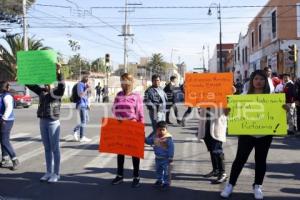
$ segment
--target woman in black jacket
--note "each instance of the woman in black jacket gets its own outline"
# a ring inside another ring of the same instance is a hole
[[[28,88],[39,96],[39,104],[37,113],[37,117],[40,118],[40,128],[41,136],[43,143],[45,151],[46,164],[47,170],[46,174],[39,180],[43,181],[47,181],[51,183],[57,182],[60,178],[59,172],[60,170],[60,149],[59,145],[60,127],[60,122],[59,120],[61,103],[61,99],[64,93],[65,88],[65,84],[63,80],[63,77],[60,71],[60,64],[57,64],[57,75],[58,87],[52,87],[51,85],[47,85],[43,88],[37,85],[27,85]],[[52,164],[54,162],[54,169],[53,171]]]

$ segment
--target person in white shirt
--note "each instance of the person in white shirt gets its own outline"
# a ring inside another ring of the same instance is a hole
[[[270,89],[270,93],[274,93],[275,92],[275,88],[272,80],[272,71],[271,67],[265,67],[264,70],[266,73],[267,74],[268,82]]]

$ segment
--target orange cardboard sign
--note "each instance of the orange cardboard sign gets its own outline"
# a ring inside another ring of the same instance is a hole
[[[191,107],[208,107],[223,108],[227,106],[227,95],[231,95],[233,92],[232,86],[233,86],[233,73],[185,73],[185,83],[184,87],[185,93],[185,105]]]
[[[116,154],[127,155],[142,158],[144,158],[144,145],[145,137],[144,124],[142,123],[126,120],[119,120],[111,118],[103,118],[101,128],[99,148],[99,152],[112,153]]]

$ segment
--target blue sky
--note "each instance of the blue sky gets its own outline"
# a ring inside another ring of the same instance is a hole
[[[105,6],[120,7],[124,6],[125,0],[37,0],[37,4],[66,6],[70,8],[53,7],[38,5],[32,7],[28,12],[29,22],[30,26],[29,31],[29,35],[34,35],[38,38],[44,39],[44,44],[51,47],[67,56],[74,54],[68,45],[68,39],[79,40],[81,48],[79,52],[84,57],[91,60],[104,56],[106,52],[111,54],[111,58],[115,67],[119,64],[123,64],[123,38],[118,36],[121,32],[121,26],[124,22],[124,12],[119,12],[123,9],[92,9],[92,16],[87,13],[83,14],[84,10],[89,11],[91,7],[101,7]],[[140,57],[151,56],[152,53],[162,53],[166,61],[170,62],[172,49],[173,49],[173,62],[184,61],[187,65],[189,69],[199,66],[202,61],[202,45],[209,46],[211,56],[213,50],[219,39],[219,27],[216,9],[212,9],[213,15],[209,17],[207,14],[208,8],[186,9],[152,9],[138,8],[129,13],[128,21],[132,26],[132,33],[136,35],[129,42],[129,62],[138,62]],[[261,8],[222,8],[223,28],[223,43],[237,42],[238,38],[240,32],[245,32],[249,23]],[[143,3],[142,7],[153,6],[210,6],[211,3],[219,3],[219,1],[205,0],[128,0],[129,3]],[[234,6],[265,5],[268,0],[221,0],[221,6]],[[205,59],[207,63],[207,48],[205,51]],[[87,27],[84,28],[78,28],[83,25]],[[76,28],[68,28],[71,26],[76,26]],[[14,29],[17,32],[22,30]]]

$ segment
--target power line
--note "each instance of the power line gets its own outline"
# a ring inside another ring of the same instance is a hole
[[[214,6],[129,6],[126,8],[131,9],[203,9],[214,8]],[[296,7],[298,6],[294,4],[286,5],[279,4],[277,5],[237,5],[221,6],[222,9],[235,8],[253,8],[276,7]],[[125,7],[123,6],[98,6],[94,7],[91,7],[91,9],[125,9]],[[66,6],[65,6],[49,4],[38,4],[40,3],[34,5],[38,6],[51,7],[55,7],[70,8]]]
[[[89,30],[102,38],[103,38],[115,44],[119,45],[121,44],[117,42],[113,40],[112,40],[109,38],[101,34],[90,29]],[[74,24],[74,23],[79,25],[78,29],[79,28],[83,28],[82,27],[88,28],[90,27],[86,27],[81,23],[74,21],[63,20],[63,21]],[[54,16],[54,15],[41,11],[40,11],[36,9],[39,12],[41,12],[47,15]],[[71,26],[66,26],[63,28],[71,28]],[[60,20],[62,19],[56,16],[55,17]],[[53,26],[55,27],[50,27],[53,28],[59,28],[57,27]],[[72,28],[75,27],[77,26],[73,26],[72,24]],[[30,27],[33,28],[35,27]],[[42,28],[41,26],[40,28]]]
[[[138,47],[145,55],[146,56],[147,56],[150,54],[144,50],[139,43],[136,38],[137,37],[133,38],[132,39],[134,43],[135,41],[135,43]]]
[[[182,23],[161,23],[135,24],[131,24],[132,27],[142,27],[161,26],[180,26],[199,25],[209,25],[218,24],[218,22],[193,22],[189,23],[185,22],[186,23],[180,22]],[[105,25],[85,25],[81,24],[83,25],[72,25],[50,26],[31,26],[31,28],[79,28],[83,29],[88,28],[106,28],[109,26]],[[242,21],[223,21],[222,24],[237,24],[248,23],[250,22]],[[283,19],[280,21],[285,22],[291,22],[296,20],[285,20]],[[115,25],[109,25],[118,27],[122,25],[121,24],[117,24]]]
[[[132,7],[128,7],[128,9],[201,9],[218,8],[215,6],[137,6],[130,6]],[[239,8],[257,8],[272,7],[270,8],[279,7],[297,7],[297,5],[293,4],[289,5],[237,5],[227,6],[223,6],[219,7],[222,9]],[[124,7],[120,6],[99,6],[95,7],[91,7],[91,9],[124,9]]]
[[[92,43],[95,43],[100,45],[109,47],[117,49],[121,48],[119,46],[115,46],[104,43],[101,43],[97,41],[93,40],[92,40],[89,38],[85,37],[81,35],[81,39],[82,37],[83,39]],[[80,23],[72,21],[62,20],[65,21],[69,23],[73,24],[75,23],[80,24]],[[51,14],[41,11],[37,10],[39,12],[43,13],[47,15],[50,15],[51,17]],[[30,26],[31,29],[35,27],[34,26]],[[57,17],[55,18],[59,19],[61,18]],[[64,27],[69,27],[67,26],[66,26]],[[101,33],[100,35],[102,36]],[[52,26],[51,27],[52,29]]]

